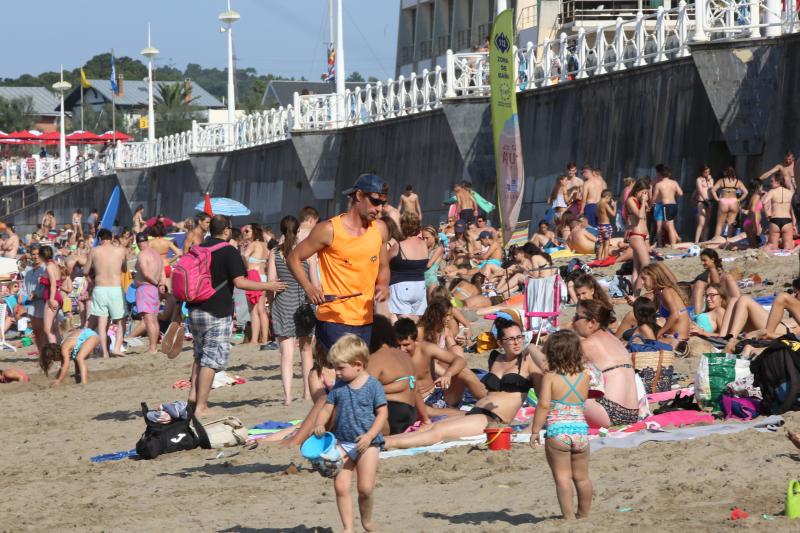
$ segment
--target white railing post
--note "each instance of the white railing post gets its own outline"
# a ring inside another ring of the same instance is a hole
[[[413,113],[417,111],[418,100],[419,94],[419,90],[417,82],[417,73],[412,73],[409,80],[410,86],[410,103],[408,113]]]
[[[575,77],[579,79],[588,77],[586,70],[586,47],[585,28],[581,26],[578,30],[577,46],[578,66],[578,70]]]
[[[559,78],[561,83],[567,79],[567,72],[568,68],[567,63],[567,36],[565,32],[562,32],[559,37],[559,54],[560,70],[560,74]]]
[[[693,41],[708,41],[708,36],[705,31],[705,25],[707,10],[707,0],[695,0],[694,23]]]
[[[534,83],[535,71],[535,49],[532,42],[528,41],[526,45],[525,55],[526,57],[526,74],[528,82],[527,87],[531,88],[535,87]]]
[[[405,108],[407,101],[407,91],[404,76],[400,75],[397,80],[398,92],[399,103],[397,111],[398,111],[398,116],[403,116],[405,113]]]
[[[441,67],[437,65],[434,72],[435,78],[433,89],[434,95],[434,103],[432,107],[439,107],[442,102],[443,96],[442,71]]]
[[[687,37],[688,33],[687,23],[688,25],[687,5],[685,0],[681,0],[679,4],[678,19],[677,23],[678,25],[678,31],[679,47],[677,57],[685,57],[689,55]]]
[[[646,65],[646,61],[644,57],[645,53],[645,43],[644,36],[645,32],[643,16],[641,12],[637,12],[636,19],[635,33],[636,51],[636,59],[633,66],[641,66]]]
[[[657,53],[654,62],[661,62],[667,59],[665,53],[665,18],[663,5],[657,8],[656,31],[656,35]]]
[[[552,85],[552,69],[553,55],[551,47],[551,42],[549,37],[546,37],[543,44],[544,48],[543,60],[542,62],[544,78],[544,86],[548,86]]]
[[[514,61],[513,66],[513,71],[515,92],[520,92],[519,62],[519,56],[518,58],[519,51],[517,46],[513,44],[512,49],[512,54]]]
[[[725,37],[729,38],[734,36],[734,31],[733,29],[736,24],[736,17],[738,5],[735,1],[733,2],[726,2],[724,9],[725,21],[725,25],[728,29],[725,33]]]
[[[452,98],[456,96],[455,87],[455,79],[456,75],[455,70],[455,61],[453,51],[448,49],[446,53],[446,91],[445,96],[448,98]]]
[[[430,102],[431,86],[429,77],[430,73],[427,69],[423,69],[422,77],[421,104],[421,111],[426,111],[431,109]]]
[[[601,26],[597,28],[595,40],[595,50],[597,65],[593,74],[596,75],[607,73],[604,65],[605,61],[606,45],[604,32],[605,28]]]
[[[618,17],[616,20],[615,31],[615,41],[616,63],[613,69],[614,71],[618,71],[626,69],[624,61],[625,49],[625,37],[622,18]]]
[[[382,82],[378,81],[375,86],[376,96],[376,111],[378,119],[385,119],[383,88]]]
[[[751,38],[761,38],[760,23],[760,0],[749,0],[750,22],[751,27],[750,34]],[[793,0],[792,1],[788,3],[793,3]]]
[[[199,137],[198,125],[196,120],[192,120],[192,143],[191,148],[192,152],[197,152],[198,143]]]
[[[302,107],[299,93],[298,92],[294,92],[293,97],[293,105],[295,109],[302,109]],[[298,125],[298,129],[302,129],[303,122],[302,117]]]
[[[780,0],[766,0],[766,13],[765,22],[767,25],[765,33],[767,37],[775,37],[781,35],[781,30],[780,11],[781,7]],[[794,0],[786,0],[789,2],[794,2]]]

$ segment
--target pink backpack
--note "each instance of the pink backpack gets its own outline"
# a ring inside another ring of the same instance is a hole
[[[172,271],[172,286],[173,294],[177,300],[189,303],[200,303],[209,299],[221,288],[226,284],[227,279],[215,288],[212,284],[211,267],[212,253],[228,245],[227,241],[210,247],[192,246],[188,252],[180,258]]]

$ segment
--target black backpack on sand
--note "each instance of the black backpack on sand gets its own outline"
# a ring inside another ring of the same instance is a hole
[[[800,410],[800,355],[800,343],[794,335],[789,334],[775,340],[755,358],[751,362],[750,369],[754,376],[754,385],[760,388],[763,399],[761,403],[761,410],[763,414],[782,414],[790,410]]]
[[[148,407],[146,403],[142,402],[142,413],[146,423],[146,429],[136,444],[136,451],[140,458],[147,460],[153,459],[162,454],[185,450],[189,450],[199,447],[210,448],[207,436],[201,424],[196,419],[192,410],[189,411],[189,418],[185,420],[181,419],[166,424],[154,423],[147,419]]]

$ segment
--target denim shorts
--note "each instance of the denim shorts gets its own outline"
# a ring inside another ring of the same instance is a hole
[[[316,340],[324,346],[328,352],[335,342],[344,335],[350,333],[360,337],[369,346],[371,336],[372,324],[357,326],[321,321],[317,320],[315,330]]]
[[[198,308],[191,308],[189,314],[189,325],[193,338],[194,356],[200,367],[210,368],[217,371],[224,370],[227,364],[230,350],[230,339],[232,320],[230,316],[219,318]]]

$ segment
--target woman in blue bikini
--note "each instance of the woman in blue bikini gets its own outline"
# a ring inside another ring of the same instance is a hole
[[[99,336],[95,331],[89,328],[72,330],[65,336],[61,344],[51,343],[44,346],[39,355],[39,364],[46,376],[54,362],[61,361],[61,367],[57,377],[50,386],[55,387],[60,385],[68,374],[71,360],[75,361],[76,368],[75,375],[79,383],[84,384],[88,383],[88,370],[86,364],[86,360],[92,353],[99,343]]]

